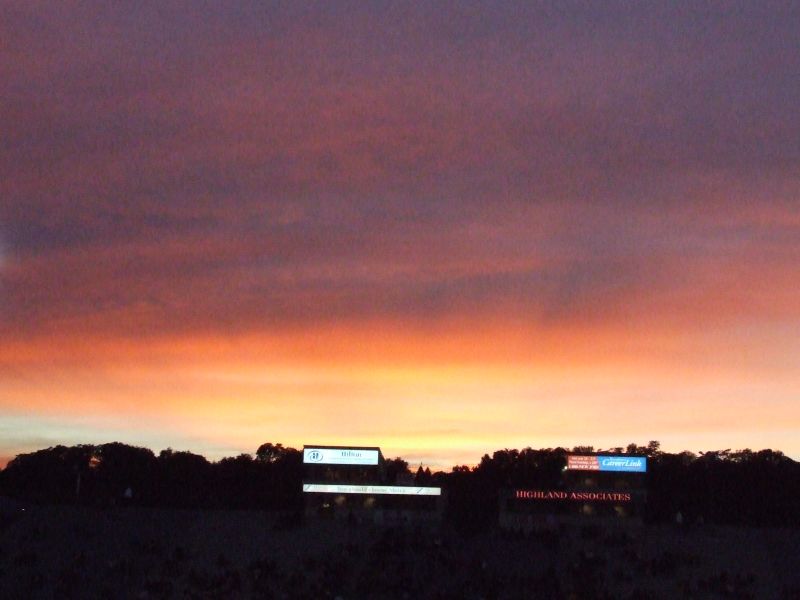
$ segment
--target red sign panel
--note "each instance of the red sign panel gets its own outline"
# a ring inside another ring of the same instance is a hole
[[[571,470],[579,470],[600,471],[600,464],[597,456],[567,455],[567,468]]]

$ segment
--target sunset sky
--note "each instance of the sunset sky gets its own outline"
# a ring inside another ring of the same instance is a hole
[[[800,460],[800,5],[796,3],[621,3],[149,2],[79,3],[14,0],[0,4],[0,466],[16,454],[60,444],[117,442],[194,451],[213,459],[253,451],[263,442],[377,445],[387,455],[446,469],[500,448],[588,445],[605,448],[659,439],[666,450],[774,448]]]

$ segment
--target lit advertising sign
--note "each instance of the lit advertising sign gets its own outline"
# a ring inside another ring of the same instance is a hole
[[[537,500],[574,501],[581,501],[585,502],[590,501],[627,502],[631,502],[631,493],[627,492],[585,491],[534,490],[515,490],[514,497],[518,499]]]
[[[363,465],[378,465],[379,459],[379,451],[368,449],[332,448],[304,448],[303,453],[303,462],[309,464]]]
[[[377,495],[377,494],[392,495],[441,496],[441,488],[437,487],[401,486],[346,485],[326,484],[307,484],[303,483],[303,492],[310,493],[362,494]]]
[[[567,469],[576,470],[601,471],[632,472],[646,472],[647,468],[647,461],[646,457],[611,455],[583,456],[578,455],[567,455]]]

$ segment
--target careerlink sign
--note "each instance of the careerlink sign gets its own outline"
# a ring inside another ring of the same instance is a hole
[[[646,472],[647,468],[647,461],[646,457],[604,455],[590,456],[583,456],[569,455],[567,458],[567,468],[573,470],[605,471],[626,472]]]
[[[377,465],[379,460],[379,455],[377,450],[367,449],[345,449],[323,448],[305,448],[303,455],[303,462],[307,464],[327,464],[350,465]]]
[[[597,456],[601,471],[645,472],[647,471],[646,457],[605,456]]]

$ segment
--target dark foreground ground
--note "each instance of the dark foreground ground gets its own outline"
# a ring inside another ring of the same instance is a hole
[[[573,524],[554,532],[526,536],[494,532],[465,538],[451,532],[404,528],[386,528],[329,522],[298,525],[264,512],[230,511],[186,511],[131,508],[99,509],[68,507],[29,507],[0,514],[0,598],[343,598],[800,598],[800,534],[797,530],[706,527],[684,530],[669,526],[646,526],[606,532],[593,525]]]

